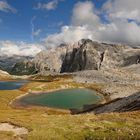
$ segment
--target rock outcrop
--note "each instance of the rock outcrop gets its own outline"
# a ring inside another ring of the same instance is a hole
[[[66,49],[67,48],[64,47],[60,48],[52,49],[41,52],[39,54],[38,53],[34,59],[35,66],[38,71],[43,73],[43,72],[47,71],[56,72],[60,72],[61,66],[64,60],[65,55],[66,51]]]
[[[66,57],[62,66],[62,72],[73,72],[83,70],[95,70],[112,68],[129,66],[130,65],[140,63],[140,49],[134,49],[130,47],[121,45],[117,45],[105,44],[94,42],[90,40],[83,40],[82,42],[77,49],[74,49],[72,53],[67,55],[66,53]],[[70,58],[69,60],[69,56],[71,56]],[[68,64],[70,65],[65,65]]]
[[[116,101],[111,101],[113,102],[105,105],[102,105],[104,106],[98,108],[93,111],[93,112],[97,114],[102,113],[116,112],[120,112],[133,111],[140,110],[140,92],[136,93],[130,96],[120,99]]]

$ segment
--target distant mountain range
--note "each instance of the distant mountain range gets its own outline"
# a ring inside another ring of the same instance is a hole
[[[4,71],[6,71],[11,74],[15,74],[20,75],[21,74],[22,75],[21,71],[22,72],[22,67],[19,72],[18,70],[17,72],[16,68],[18,64],[30,61],[34,58],[31,57],[19,56],[16,55],[12,56],[2,56],[4,55],[0,56],[0,69]],[[23,73],[24,74],[29,74],[25,72],[26,73]]]
[[[0,69],[1,69],[10,73],[10,74],[21,75],[39,73],[53,72],[57,73],[70,72],[75,72],[83,70],[94,70],[107,69],[121,67],[129,66],[135,64],[139,64],[140,62],[140,48],[135,47],[135,48],[119,44],[114,44],[100,43],[87,39],[83,39],[78,42],[72,45],[68,44],[64,44],[60,45],[56,48],[51,49],[43,51],[38,54],[33,58],[31,57],[16,56],[8,57],[4,56],[6,57],[1,56],[0,59]]]

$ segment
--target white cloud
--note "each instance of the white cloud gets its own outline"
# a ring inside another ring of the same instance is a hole
[[[34,9],[38,10],[41,9],[46,10],[50,11],[48,10],[53,10],[57,8],[58,3],[61,1],[64,1],[62,0],[53,0],[47,3],[40,3],[40,1],[37,5],[37,6],[34,7]]]
[[[0,1],[0,11],[7,12],[11,12],[16,13],[18,11],[16,9],[11,6],[5,1],[1,0],[3,1]]]
[[[101,39],[105,41],[113,42],[117,43],[116,42],[128,44],[135,45],[140,45],[140,27],[138,23],[140,22],[140,1],[138,0],[108,0],[103,6],[103,11],[106,17],[108,17],[108,19],[110,22],[109,24],[105,24],[104,27],[104,31],[100,31],[99,34],[99,39]]]
[[[44,39],[43,40],[44,43],[47,48],[56,47],[62,43],[73,43],[78,41],[83,38],[96,39],[93,35],[95,34],[95,30],[89,30],[90,26],[96,26],[100,24],[100,20],[98,16],[94,13],[94,6],[92,2],[86,1],[88,2],[79,2],[74,6],[72,18],[72,25],[70,26],[63,26],[61,29],[60,33],[57,33],[50,35]]]
[[[140,7],[139,0],[126,0],[108,0],[98,12],[97,10],[92,2],[88,1],[84,2],[79,2],[74,6],[72,16],[72,21],[71,25],[62,27],[60,32],[58,33],[52,34],[43,39],[42,41],[46,48],[56,47],[60,45],[62,43],[73,43],[78,41],[83,38],[87,38],[98,41],[102,42],[117,43],[122,43],[129,44],[137,46],[140,46],[140,27],[138,23],[139,21],[140,23]],[[6,41],[0,41],[0,54],[7,54],[14,55],[12,54],[23,55],[34,55],[42,50],[42,45],[36,44],[30,44],[22,42],[14,43],[16,42]],[[33,17],[31,20],[32,32],[31,37],[32,35],[32,38],[40,33],[40,30],[35,30],[34,27],[34,21],[36,17]],[[103,14],[105,16],[103,17],[108,17],[108,23],[103,23],[99,15],[99,14]],[[51,10],[51,6],[47,9],[41,5],[39,9],[44,9]],[[127,20],[131,18],[131,22]],[[51,1],[52,2],[55,0]]]
[[[40,52],[43,48],[40,44],[29,44],[24,42],[20,42],[4,41],[0,41],[0,55],[5,55],[10,56],[14,55],[27,56],[33,56]]]
[[[119,21],[105,25],[103,25],[99,28],[98,33],[97,35],[96,33],[96,38],[101,41],[113,43],[122,43],[132,45],[140,45],[140,27],[134,22],[128,23],[130,22],[124,21]]]
[[[115,19],[113,18],[124,19],[122,20],[127,19],[132,19],[137,21],[140,22],[140,0],[109,0],[104,4],[103,8],[107,13],[109,17],[110,18]]]
[[[78,41],[82,38],[88,38],[92,39],[94,37],[90,36],[92,35],[91,31],[87,30],[87,27],[85,26],[63,26],[60,33],[53,34],[48,36],[48,37],[43,40],[44,44],[46,44],[46,46],[47,48],[56,47],[62,43],[73,43]]]
[[[102,10],[98,11],[96,10],[93,3],[89,1],[83,2],[78,2],[74,7],[72,17],[72,25],[70,26],[63,26],[60,33],[53,34],[44,39],[44,43],[45,42],[47,47],[56,47],[61,43],[65,42],[66,43],[72,43],[78,41],[83,38],[87,38],[98,41],[102,42],[117,43],[122,43],[139,46],[140,44],[140,27],[137,23],[137,21],[139,21],[140,16],[137,16],[137,13],[139,13],[140,8],[139,4],[140,5],[138,0],[134,0],[132,3],[132,0],[109,0],[104,4],[103,9],[103,11]],[[103,14],[104,11],[104,17],[108,17],[109,22],[108,23],[104,23],[102,22],[100,16],[97,14]],[[132,21],[131,22],[126,19],[132,19]],[[122,11],[122,14],[118,13]],[[117,12],[117,8],[119,9]],[[136,4],[132,4],[135,3],[136,1]],[[120,5],[120,10],[119,8]]]
[[[41,29],[39,29],[35,30],[34,20],[35,21],[36,20],[36,16],[33,16],[31,19],[30,23],[31,25],[31,40],[34,41],[34,37],[39,35],[41,33]]]
[[[41,29],[37,29],[36,31],[32,32],[32,34],[33,36],[37,36],[41,33]]]
[[[87,2],[79,2],[76,4],[75,5],[73,9],[72,22],[72,24],[78,26],[76,25],[80,26],[85,25],[96,26],[100,24],[100,19],[97,15],[96,10],[93,3],[89,1],[85,1]]]

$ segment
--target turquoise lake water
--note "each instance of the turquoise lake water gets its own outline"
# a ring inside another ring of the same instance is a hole
[[[35,105],[46,106],[55,108],[64,109],[82,109],[84,105],[89,105],[99,103],[97,102],[101,101],[101,97],[96,94],[96,91],[91,90],[87,89],[68,89],[66,90],[61,90],[49,93],[37,94],[39,95],[31,94],[27,95],[19,99],[18,102],[25,105]]]

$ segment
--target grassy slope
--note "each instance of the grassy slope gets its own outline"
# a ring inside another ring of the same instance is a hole
[[[0,122],[9,122],[26,127],[30,130],[31,130],[28,135],[23,136],[25,139],[30,140],[83,140],[102,139],[106,138],[107,139],[140,139],[140,112],[124,113],[118,113],[104,114],[96,116],[97,115],[92,114],[74,115],[75,116],[69,115],[48,115],[48,110],[35,107],[23,109],[17,108],[11,108],[9,104],[12,100],[16,98],[17,96],[22,95],[26,92],[23,91],[15,90],[11,91],[0,91]],[[62,82],[64,85],[64,80],[60,81],[54,82],[53,83],[49,83],[45,86],[46,83],[41,83],[37,82],[37,83],[30,84],[22,89],[26,90],[30,88],[34,89],[43,84],[44,85],[43,90],[46,86],[46,90],[47,89],[55,88],[61,85],[62,87]],[[15,139],[17,138],[13,138],[11,133],[7,132],[0,132],[0,139],[4,140],[10,140]],[[71,84],[75,85],[75,83],[68,82],[68,84],[66,81],[65,86],[71,83]]]

